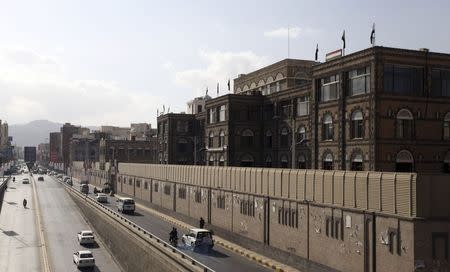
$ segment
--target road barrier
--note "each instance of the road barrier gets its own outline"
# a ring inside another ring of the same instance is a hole
[[[77,197],[78,199],[85,200],[87,204],[95,208],[105,214],[110,218],[114,220],[140,237],[145,241],[152,245],[152,246],[171,260],[186,268],[187,271],[196,271],[213,272],[214,270],[206,265],[196,260],[185,253],[172,246],[163,239],[155,235],[108,207],[98,202],[57,179],[54,179],[64,184],[68,192],[73,196]]]
[[[3,200],[4,194],[7,188],[8,181],[10,180],[10,177],[9,177],[1,181],[0,182],[0,213],[1,211]]]

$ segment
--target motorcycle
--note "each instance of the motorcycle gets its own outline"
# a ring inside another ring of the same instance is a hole
[[[23,201],[23,207],[26,208],[27,202],[27,201],[25,198]]]
[[[170,245],[174,247],[177,247],[178,243],[178,237],[170,237],[169,240]]]

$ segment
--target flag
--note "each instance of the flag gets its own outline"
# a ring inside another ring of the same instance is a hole
[[[157,109],[157,116],[159,116],[159,109]]]
[[[219,95],[219,83],[217,83],[217,95]]]
[[[345,32],[345,31],[344,29],[341,39],[343,42],[343,49],[347,48],[346,47]]]
[[[228,79],[228,84],[227,82],[228,87],[228,91],[230,91],[230,79]]]
[[[168,108],[168,113],[170,113],[170,105]]]
[[[315,61],[319,60],[318,59],[318,53],[319,49],[318,48],[318,44],[316,45],[315,56]]]
[[[208,95],[208,86],[206,89],[206,95]]]
[[[375,44],[375,23],[373,23],[372,32],[371,30],[370,38],[370,42],[373,47]]]
[[[163,105],[163,113],[165,113],[165,105]]]

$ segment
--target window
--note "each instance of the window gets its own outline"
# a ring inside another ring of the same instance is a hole
[[[195,191],[194,199],[196,203],[201,203],[202,201],[202,197],[201,190],[196,190],[198,191]]]
[[[281,114],[283,119],[287,119],[292,117],[292,112],[291,114],[292,107],[291,103],[288,101],[283,101],[280,106],[281,106],[282,111]]]
[[[288,145],[288,129],[284,127],[285,128],[282,128],[281,132],[280,143],[281,147],[287,147]]]
[[[242,167],[253,167],[254,165],[254,160],[252,156],[248,154],[246,155],[245,155],[241,158],[240,165]]]
[[[185,186],[181,187],[183,185],[178,185],[181,186],[178,189],[178,198],[182,199],[186,199],[186,188],[184,187]]]
[[[177,132],[184,133],[188,132],[188,121],[184,120],[178,120],[177,123]]]
[[[325,170],[333,170],[333,155],[330,153],[329,153],[325,155],[323,159],[323,165],[322,169]]]
[[[333,140],[334,134],[333,122],[331,114],[326,114],[323,119],[323,140]]]
[[[254,135],[252,131],[248,129],[247,129],[242,132],[241,141],[241,146],[244,147],[252,147],[253,145],[253,143]]]
[[[155,182],[154,185],[154,192],[158,192],[159,188],[159,186],[157,182]]]
[[[217,198],[217,208],[221,209],[225,209],[225,195],[218,195]]]
[[[202,105],[197,105],[197,113],[198,113],[202,112],[203,108],[202,110]]]
[[[433,69],[432,72],[432,91],[431,93],[433,97],[450,97],[450,70],[443,70]]]
[[[309,114],[309,96],[305,96],[297,99],[297,116],[304,116]]]
[[[337,74],[338,75],[334,75],[321,79],[321,83],[320,98],[323,102],[337,99],[339,96],[340,85],[339,80],[339,75]]]
[[[133,180],[134,179],[130,178],[129,178],[128,182],[129,180],[129,185],[132,185],[133,184]]]
[[[212,131],[209,133],[208,142],[208,147],[211,148],[213,147],[214,139],[214,133]]]
[[[450,112],[446,114],[444,118],[443,131],[443,136],[444,140],[450,140]]]
[[[353,112],[351,116],[351,137],[352,139],[356,139],[363,138],[363,123],[364,125],[363,119],[363,115],[361,111],[359,110],[354,112]]]
[[[298,158],[298,169],[304,169],[308,168],[306,166],[306,159],[305,155],[301,154],[300,154]]]
[[[296,209],[285,207],[280,207],[278,210],[278,224],[294,228],[298,228],[298,212]]]
[[[216,113],[215,109],[211,109],[207,110],[209,111],[209,123],[211,124],[215,123],[216,119]]]
[[[294,78],[294,82],[295,86],[300,86],[305,84],[309,82],[307,73],[299,72],[295,74]]]
[[[148,182],[146,181],[144,181],[144,189],[147,190],[148,188]]]
[[[227,106],[224,105],[220,106],[219,111],[219,122],[225,121],[226,119],[226,107]]]
[[[217,165],[221,166],[224,166],[225,164],[225,160],[223,155],[221,155],[219,159],[219,164]]]
[[[447,260],[444,262],[448,263],[449,259],[449,233],[447,232],[432,232],[432,256],[433,260],[440,260],[442,261]]]
[[[396,132],[397,138],[412,138],[413,136],[413,117],[410,111],[406,109],[402,109],[398,112],[397,116],[396,125]]]
[[[389,64],[384,65],[384,91],[390,93],[401,95],[415,96],[419,96],[423,95],[423,68],[401,66]]]
[[[279,92],[280,90],[280,82],[276,82],[276,92]]]
[[[170,195],[171,191],[171,185],[166,185],[168,184],[164,185],[164,194],[169,195]]]
[[[401,150],[401,151],[397,153],[396,160],[396,172],[412,172],[413,170],[414,160],[412,155],[409,151],[405,150]]]
[[[182,138],[183,139],[178,139],[177,144],[177,151],[181,153],[185,153],[187,150],[187,145],[188,143],[186,139]]]
[[[299,127],[298,132],[298,139],[297,139],[299,143],[302,143],[306,138],[306,130],[305,125],[304,127],[303,125]]]
[[[363,163],[363,158],[362,154],[361,154],[357,153],[359,154],[354,154],[352,157],[351,166],[351,170],[354,171],[362,171],[364,170]]]
[[[269,154],[266,158],[265,163],[266,167],[270,167],[268,168],[272,167],[272,159],[270,155]]]
[[[255,216],[255,209],[253,197],[249,197],[249,199],[243,200],[240,201],[240,212],[241,214],[253,217]]]
[[[288,156],[286,155],[282,155],[280,160],[281,168],[287,168],[289,167]]]
[[[140,188],[141,186],[141,180],[140,179],[136,179],[136,187]]]
[[[220,131],[219,136],[219,147],[224,147],[225,143],[225,135],[224,131]]]
[[[370,91],[370,67],[368,66],[366,67],[365,67],[349,71],[349,95],[351,96],[360,94],[369,93]]]
[[[266,130],[265,139],[265,146],[269,148],[272,148],[272,133],[269,129],[267,132]]]

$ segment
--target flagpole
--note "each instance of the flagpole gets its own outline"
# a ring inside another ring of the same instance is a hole
[[[290,27],[288,23],[288,52],[287,56],[288,54],[288,60],[290,56]]]

